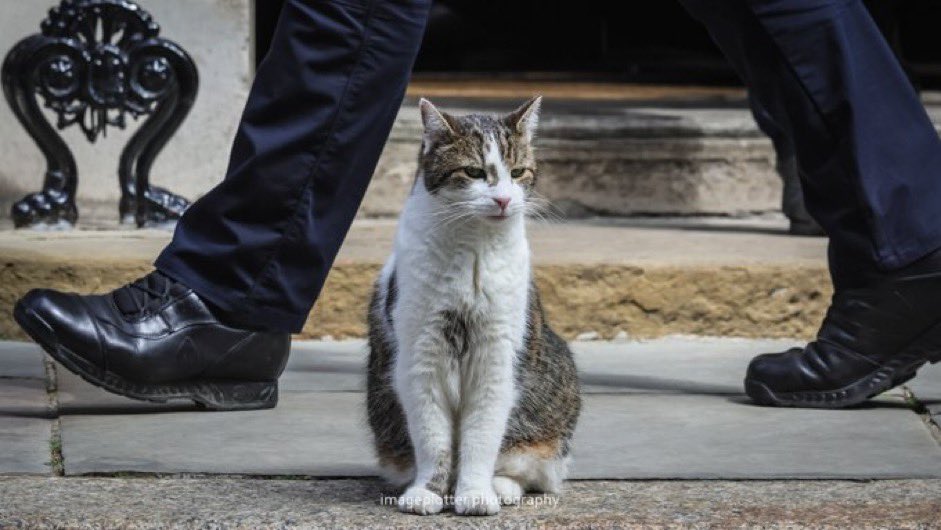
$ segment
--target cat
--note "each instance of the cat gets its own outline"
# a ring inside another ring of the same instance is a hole
[[[370,353],[367,370],[367,411],[382,474],[394,485],[407,488],[397,501],[400,511],[431,515],[452,504],[457,514],[492,515],[503,505],[520,503],[524,491],[558,493],[570,460],[571,440],[581,404],[576,367],[568,345],[548,326],[532,276],[524,215],[538,202],[532,191],[537,174],[532,144],[542,100],[538,96],[504,117],[478,115],[452,116],[422,98],[419,104],[424,128],[417,176],[400,217],[393,251],[376,282],[368,313]]]

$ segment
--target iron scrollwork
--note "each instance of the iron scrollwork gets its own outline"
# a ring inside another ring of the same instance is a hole
[[[79,176],[71,150],[57,131],[72,126],[79,127],[89,141],[93,143],[106,134],[109,127],[126,128],[128,118],[147,117],[123,149],[118,166],[118,173],[121,196],[119,212],[122,222],[133,220],[139,227],[176,220],[189,204],[187,200],[162,188],[150,185],[150,170],[156,157],[187,116],[194,103],[198,89],[198,74],[194,62],[179,45],[159,36],[160,28],[149,14],[129,0],[63,0],[41,25],[41,32],[23,39],[6,55],[1,74],[4,94],[18,119],[41,150],[46,160],[47,168],[42,190],[27,196],[14,204],[11,214],[16,227],[63,224],[72,227],[79,218],[75,200]],[[44,117],[43,106],[56,116],[55,127]]]

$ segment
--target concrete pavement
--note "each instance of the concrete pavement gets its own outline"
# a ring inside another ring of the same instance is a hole
[[[852,528],[935,529],[941,527],[941,480],[837,481],[571,481],[555,504],[530,496],[522,506],[506,507],[495,517],[481,518],[458,517],[449,512],[429,517],[401,514],[386,504],[390,492],[375,479],[269,480],[223,477],[175,478],[80,478],[0,477],[0,528],[127,528],[286,529],[290,528],[396,530],[507,529],[615,530],[632,528],[653,529],[821,529]]]
[[[941,370],[931,366],[907,388],[891,391],[859,409],[833,411],[764,408],[752,405],[742,393],[741,379],[748,360],[756,353],[793,346],[793,341],[675,337],[645,342],[574,342],[586,400],[575,441],[574,479],[624,479],[941,478],[941,449],[924,419],[941,404]],[[0,423],[5,441],[0,472],[49,474],[50,446],[60,445],[66,476],[94,473],[207,473],[344,477],[374,475],[370,436],[365,422],[362,368],[367,350],[363,341],[319,342],[296,342],[287,370],[281,381],[281,402],[275,410],[228,413],[198,411],[191,402],[148,403],[115,396],[90,385],[61,367],[56,372],[55,391],[48,394],[39,348],[25,343],[0,342]],[[58,439],[51,438],[53,424],[58,426]]]
[[[586,402],[575,440],[573,479],[555,505],[532,498],[529,506],[507,509],[498,519],[466,520],[444,515],[429,519],[408,518],[381,504],[388,488],[371,477],[376,470],[363,414],[363,341],[297,342],[282,383],[281,403],[275,410],[221,413],[199,411],[189,402],[158,404],[134,401],[105,393],[59,367],[49,381],[40,350],[32,344],[0,341],[0,476],[0,508],[0,525],[91,527],[324,527],[370,528],[399,526],[509,528],[551,527],[612,528],[652,525],[703,527],[794,523],[791,527],[872,523],[881,526],[928,528],[941,521],[941,452],[937,427],[927,420],[941,402],[941,368],[929,367],[906,387],[884,394],[861,408],[833,411],[764,408],[751,405],[741,391],[741,376],[752,354],[788,347],[795,341],[672,337],[652,341],[574,342]]]

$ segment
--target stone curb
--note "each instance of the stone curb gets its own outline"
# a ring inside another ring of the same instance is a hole
[[[532,504],[506,508],[493,517],[459,517],[450,512],[424,517],[398,513],[394,507],[382,505],[383,495],[395,495],[376,480],[269,480],[222,478],[7,478],[0,478],[0,527],[29,528],[235,528],[504,529],[726,528],[908,528],[929,529],[941,527],[941,480],[914,480],[861,482],[839,481],[570,481],[554,506]]]
[[[650,338],[673,334],[770,338],[812,336],[825,311],[830,295],[824,239],[791,237],[783,234],[781,226],[758,221],[712,224],[704,220],[688,225],[661,220],[659,225],[644,226],[610,220],[597,222],[530,224],[528,230],[537,281],[551,324],[566,338]],[[0,232],[0,338],[23,338],[10,315],[15,301],[31,288],[49,288],[78,292],[104,292],[150,272],[152,260],[169,241],[168,232],[148,231],[78,231],[55,233],[22,231]],[[366,335],[365,314],[373,283],[391,250],[396,225],[395,221],[359,221],[352,226],[301,338],[358,338]]]
[[[674,334],[751,337],[811,337],[825,312],[830,294],[826,269],[822,267],[795,265],[620,265],[537,265],[535,274],[550,321],[559,333],[570,340],[580,336],[608,339],[621,337],[648,338]],[[116,260],[109,263],[78,259],[69,264],[38,258],[5,258],[0,265],[0,338],[21,339],[25,337],[12,319],[12,309],[16,300],[30,289],[43,287],[78,292],[105,292],[149,272],[152,268],[147,260]],[[365,316],[371,288],[381,266],[370,263],[340,262],[332,270],[321,296],[300,336],[304,338],[356,338],[366,336]]]

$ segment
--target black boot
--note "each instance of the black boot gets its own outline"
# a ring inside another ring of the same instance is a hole
[[[271,408],[278,403],[278,380],[286,364],[290,347],[290,334],[241,329],[220,322],[194,291],[157,271],[106,295],[80,295],[43,289],[30,291],[15,305],[14,316],[19,325],[57,361],[89,382],[111,392],[133,398],[161,402],[171,399],[190,399],[213,410],[237,410]]]
[[[757,403],[765,405],[829,408],[840,408],[858,404],[914,377],[918,369],[927,362],[941,362],[941,250],[914,264],[892,273],[863,273],[865,277],[854,279],[849,286],[837,284],[832,302],[816,340],[802,349],[797,348],[781,353],[759,355],[750,363],[745,380],[746,393]]]

